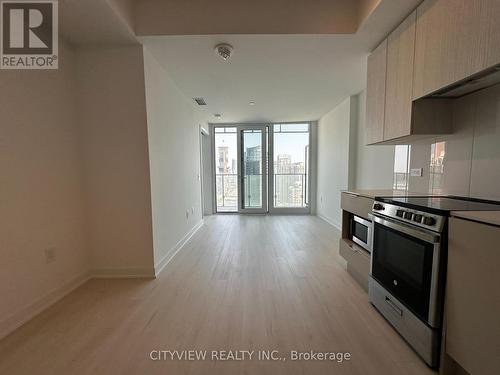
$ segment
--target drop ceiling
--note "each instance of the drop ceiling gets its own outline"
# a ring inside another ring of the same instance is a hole
[[[200,109],[205,121],[221,123],[242,122],[268,122],[317,120],[347,97],[361,92],[366,86],[366,58],[370,51],[408,14],[416,7],[419,1],[383,1],[355,34],[316,35],[214,35],[192,36],[152,36],[139,38],[165,68],[171,78],[187,98],[203,97],[208,104]],[[222,42],[230,43],[234,48],[233,56],[226,63],[214,53],[214,46]],[[219,120],[213,117],[217,113],[223,114]],[[252,100],[256,105],[248,105]]]
[[[140,10],[141,5],[159,4],[158,0],[89,0],[85,2],[74,0],[62,0],[63,34],[76,45],[143,43],[165,68],[167,74],[200,112],[203,119],[209,122],[271,122],[316,120],[329,111],[348,96],[359,93],[366,87],[366,58],[370,51],[408,14],[418,5],[419,0],[384,0],[334,1],[338,4],[365,4],[358,11],[358,26],[351,33],[335,34],[307,34],[308,30],[316,31],[317,27],[308,19],[297,27],[300,34],[294,35],[267,34],[181,35],[150,35],[142,28],[138,38],[138,21],[145,22]],[[234,46],[234,54],[226,63],[215,54],[214,46],[222,41]],[[201,108],[193,101],[194,97],[203,97],[208,104]],[[218,18],[209,18],[205,25],[217,25]],[[332,5],[330,0],[316,3],[327,7]],[[223,114],[219,120],[214,118],[215,113]],[[276,16],[276,22],[283,22],[282,18]],[[227,0],[214,0],[216,4]],[[279,15],[280,7],[274,10]],[[176,3],[172,0],[165,3]],[[235,25],[234,19],[230,24]]]

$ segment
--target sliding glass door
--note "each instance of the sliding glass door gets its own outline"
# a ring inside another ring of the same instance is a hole
[[[267,212],[267,167],[266,126],[254,125],[250,126],[243,126],[239,128],[240,141],[239,145],[240,149],[239,153],[241,162],[240,189],[240,204],[239,211],[249,213],[263,213]]]
[[[216,212],[263,213],[309,213],[310,179],[310,123],[296,123],[298,124],[246,125],[214,125],[213,129],[214,161]]]

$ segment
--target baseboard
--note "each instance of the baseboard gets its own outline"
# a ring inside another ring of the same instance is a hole
[[[318,217],[329,224],[333,226],[340,231],[342,230],[341,228],[341,224],[323,215],[319,214],[317,214],[317,218]]]
[[[176,245],[166,253],[166,254],[160,261],[155,264],[155,268],[154,272],[156,277],[161,273],[166,266],[184,246],[193,236],[204,224],[204,220],[202,218]]]
[[[0,339],[6,336],[54,304],[68,294],[80,286],[91,278],[89,273],[85,272],[51,291],[45,295],[22,308],[0,322]]]
[[[154,268],[145,267],[143,268],[107,268],[93,269],[91,272],[91,278],[102,279],[125,278],[155,278],[155,272]]]
[[[94,269],[89,272],[86,272],[70,280],[61,286],[54,289],[42,297],[27,305],[0,322],[0,340],[51,306],[90,279],[95,278],[103,279],[116,278],[155,278],[203,225],[205,221],[201,220],[163,257],[161,261],[156,264],[154,268],[108,268]]]

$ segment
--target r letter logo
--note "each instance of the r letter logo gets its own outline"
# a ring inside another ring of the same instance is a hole
[[[5,69],[58,69],[58,0],[32,1],[6,1],[0,1],[1,37],[0,68]]]

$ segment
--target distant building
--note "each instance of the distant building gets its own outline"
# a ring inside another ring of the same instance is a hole
[[[297,162],[293,163],[290,155],[286,154],[279,154],[276,158],[274,165],[275,173],[274,187],[275,201],[275,205],[278,207],[302,207],[304,204],[304,190],[306,181],[306,168],[304,162]]]
[[[226,174],[230,172],[229,169],[229,147],[227,146],[219,146],[217,150],[217,173],[220,174]]]
[[[245,156],[245,175],[260,175],[262,172],[261,168],[262,160],[261,161],[262,153],[261,146],[253,146],[255,147],[250,147],[246,149]]]

